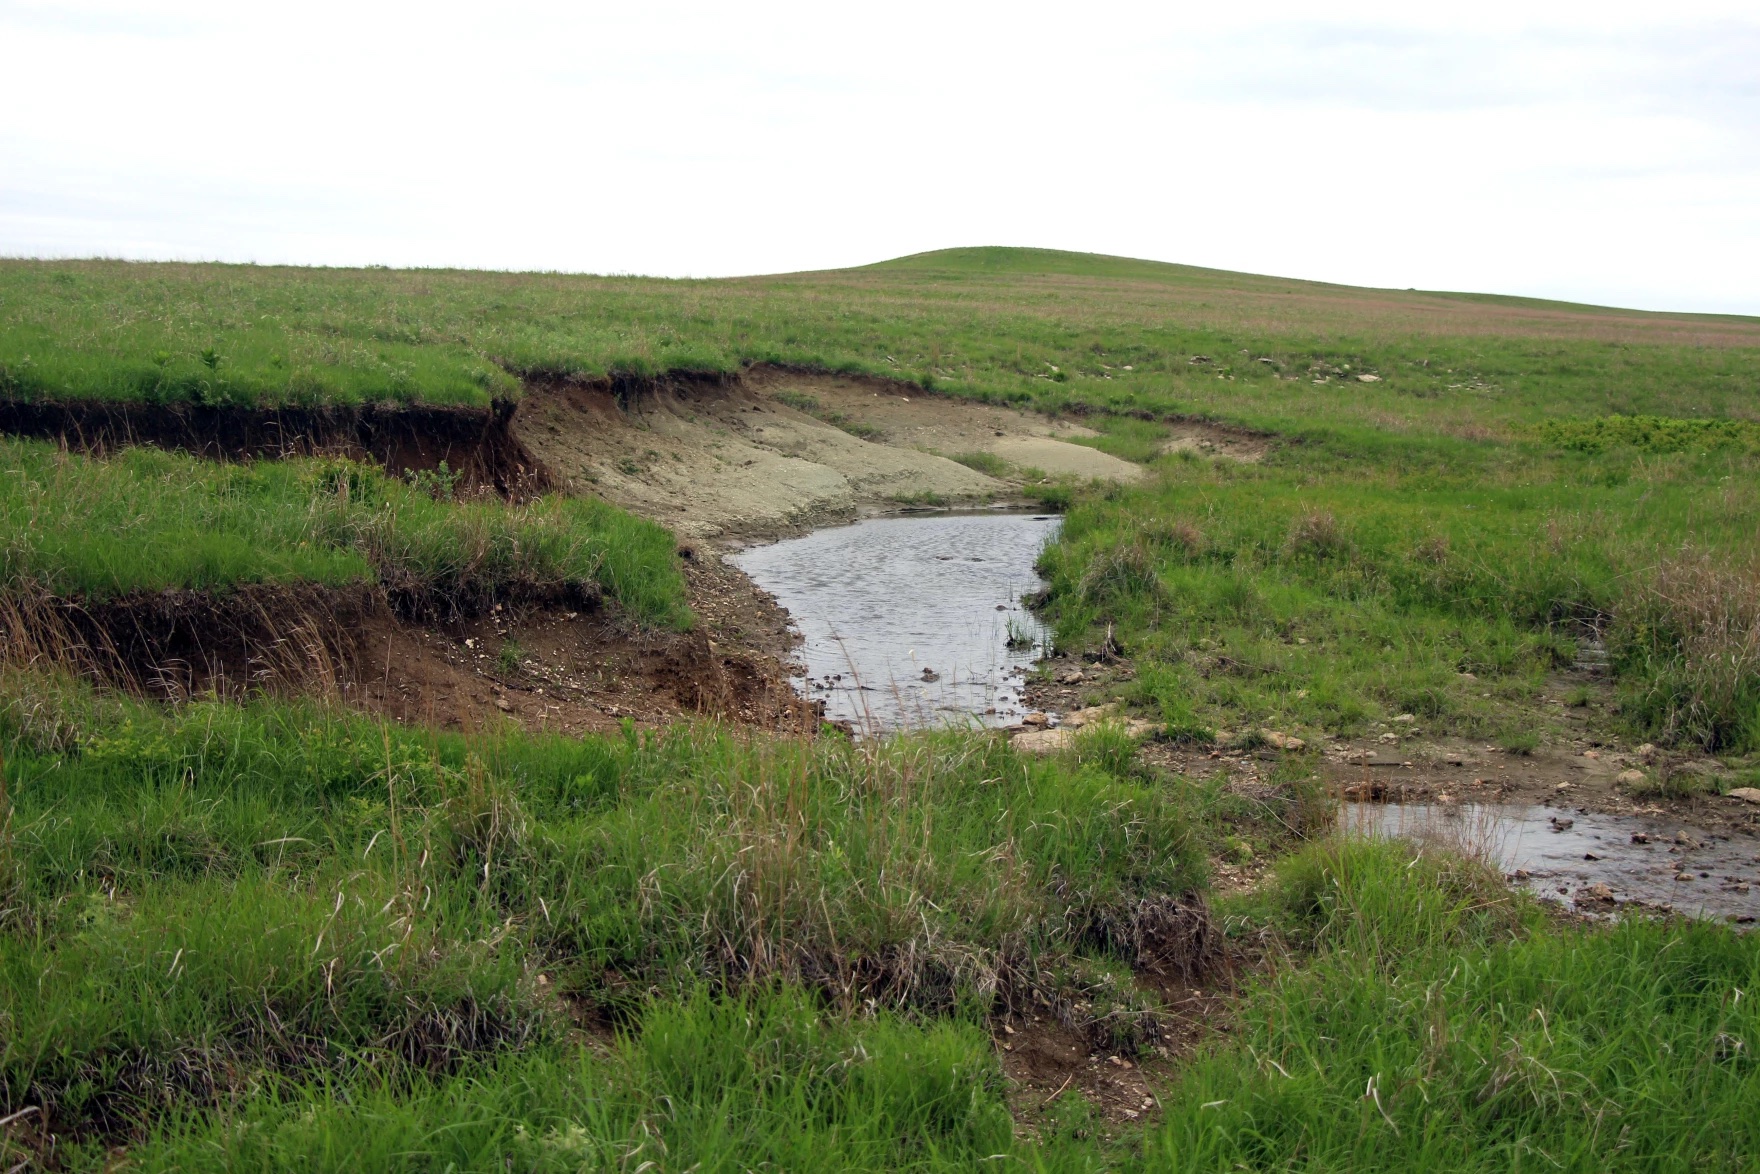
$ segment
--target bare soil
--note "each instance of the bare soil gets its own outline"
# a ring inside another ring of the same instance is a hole
[[[991,454],[1018,471],[1122,481],[1142,477],[1142,467],[1070,441],[1096,434],[1077,423],[918,390],[911,385],[864,378],[793,372],[758,366],[738,378],[663,379],[632,387],[607,380],[533,382],[514,422],[514,433],[563,485],[577,492],[593,492],[690,537],[728,542],[776,537],[906,504],[979,504],[1018,497],[1019,475],[993,477],[950,458],[970,454]]]
[[[700,623],[686,634],[637,629],[607,611],[581,612],[555,606],[499,609],[459,624],[431,627],[384,623],[370,633],[364,671],[342,691],[350,703],[401,721],[474,732],[505,726],[574,735],[615,729],[624,721],[655,727],[686,716],[708,716],[764,728],[809,732],[817,728],[819,707],[798,697],[790,685],[786,658],[793,641],[785,613],[737,571],[718,561],[686,560],[691,603]]]

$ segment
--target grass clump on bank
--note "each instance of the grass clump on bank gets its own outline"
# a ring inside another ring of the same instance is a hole
[[[1312,944],[1304,965],[1284,968],[1242,1001],[1236,1042],[1194,1065],[1163,1101],[1168,1117],[1147,1139],[1145,1166],[1159,1171],[1302,1166],[1364,1170],[1653,1170],[1744,1169],[1760,1149],[1760,1128],[1751,1109],[1760,1078],[1752,1050],[1760,1036],[1760,1009],[1750,995],[1760,977],[1760,939],[1711,925],[1630,921],[1597,929],[1558,928],[1476,865],[1409,845],[1361,843],[1320,845],[1289,863],[1275,896],[1283,906],[1275,915]]]
[[[0,936],[0,997],[9,1028],[0,1046],[0,1100],[9,1112],[35,1103],[68,1135],[115,1137],[273,1089],[383,1086],[393,1093],[510,1055],[562,1047],[573,1006],[643,1024],[656,1002],[795,987],[840,1014],[885,1007],[927,1024],[942,1016],[974,1024],[1006,1004],[1062,1016],[1107,1048],[1134,1048],[1154,1029],[1153,1011],[1127,979],[1131,965],[1189,974],[1213,947],[1200,902],[1204,868],[1187,812],[1159,788],[1089,765],[1022,761],[989,736],[932,738],[869,748],[833,741],[748,744],[710,726],[610,738],[464,737],[382,726],[302,705],[204,702],[169,710],[35,677],[14,679],[5,712],[6,888]]]
[[[601,591],[640,621],[680,627],[689,621],[672,538],[664,529],[595,499],[547,497],[523,506],[443,500],[369,466],[335,458],[222,464],[147,448],[128,448],[105,460],[70,454],[44,442],[0,440],[0,459],[10,472],[0,485],[0,528],[8,537],[0,555],[0,581],[8,592],[105,601],[134,593],[181,589],[220,593],[246,584],[303,582],[334,586],[377,581],[406,609],[445,614],[577,585]]]

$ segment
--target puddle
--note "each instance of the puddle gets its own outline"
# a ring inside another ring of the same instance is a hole
[[[828,719],[848,721],[865,733],[953,724],[1009,725],[1024,715],[1020,692],[1025,675],[1041,652],[1044,630],[1019,599],[1042,585],[1032,565],[1061,522],[1056,516],[974,511],[877,518],[739,552],[729,559],[786,608],[805,639],[800,653],[807,675],[795,683],[805,696],[825,701]]]
[[[1760,840],[1714,834],[1668,818],[1581,813],[1540,807],[1347,803],[1340,817],[1343,828],[1363,834],[1431,838],[1487,855],[1518,885],[1546,899],[1573,904],[1582,912],[1607,913],[1626,903],[1716,920],[1760,918]],[[1615,904],[1584,891],[1597,884],[1608,886]]]

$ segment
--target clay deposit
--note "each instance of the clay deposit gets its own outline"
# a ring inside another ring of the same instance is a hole
[[[623,392],[609,383],[550,382],[532,385],[513,423],[519,438],[556,478],[576,491],[593,492],[697,539],[775,536],[907,503],[977,504],[1014,497],[1023,478],[1036,475],[1125,482],[1144,477],[1143,467],[1074,442],[1097,434],[1075,422],[920,391],[908,385],[869,379],[756,368],[735,379],[660,381]],[[977,452],[1005,461],[1000,478],[976,470],[951,458]]]

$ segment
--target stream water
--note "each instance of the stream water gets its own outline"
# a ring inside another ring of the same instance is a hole
[[[1537,807],[1364,803],[1348,805],[1340,817],[1346,829],[1364,834],[1433,839],[1494,861],[1513,882],[1547,899],[1573,903],[1582,912],[1611,913],[1625,903],[1694,916],[1751,922],[1760,915],[1760,841],[1707,832],[1670,818],[1609,815]],[[1613,900],[1597,899],[1592,886],[1605,885]]]
[[[806,696],[825,701],[828,719],[848,721],[866,734],[953,724],[1008,725],[1021,719],[1021,681],[1043,649],[1044,629],[1021,602],[1021,596],[1042,586],[1032,565],[1061,522],[1054,516],[985,511],[880,517],[738,552],[730,560],[788,609],[804,640],[800,655],[807,672],[796,684]]]

